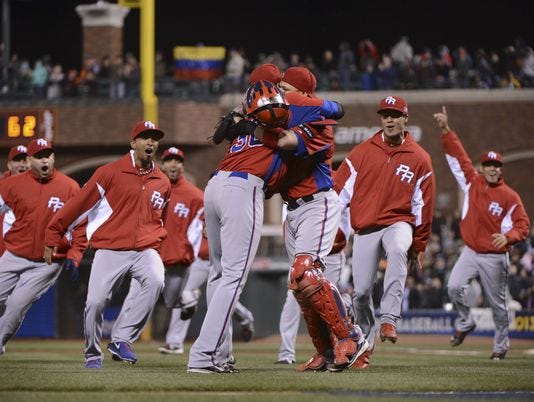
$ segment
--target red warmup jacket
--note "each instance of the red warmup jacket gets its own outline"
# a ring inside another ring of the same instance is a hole
[[[431,227],[435,198],[435,184],[430,155],[414,141],[412,136],[407,132],[403,144],[391,147],[383,138],[383,133],[381,129],[374,136],[353,148],[334,176],[335,188],[343,205],[350,205],[350,215],[351,225],[357,234],[360,230],[384,227],[397,222],[406,222],[414,226],[414,232],[412,248],[417,252],[424,251],[431,233]]]
[[[526,239],[530,229],[530,222],[523,205],[520,196],[500,179],[495,185],[488,184],[483,175],[477,172],[455,132],[440,135],[447,161],[452,172],[464,194],[464,199],[460,229],[465,244],[478,253],[504,253],[508,250],[504,248],[498,249],[492,245],[492,234],[497,233],[505,234],[511,244]]]
[[[203,210],[203,192],[183,176],[175,182],[171,182],[171,193],[167,212],[164,220],[164,224],[168,234],[167,238],[163,242],[161,246],[161,256],[164,264],[177,264],[190,265],[194,260],[198,254],[202,238],[203,222],[202,218]]]
[[[63,234],[75,227],[87,217],[87,237],[91,246],[95,249],[126,250],[141,250],[152,248],[159,250],[162,240],[168,235],[163,225],[163,212],[170,195],[170,180],[154,163],[152,172],[140,175],[134,161],[133,150],[121,159],[98,168],[81,190],[54,218],[48,226],[45,236],[46,246],[55,246]]]
[[[0,211],[6,212],[3,228],[5,248],[14,254],[35,261],[43,261],[44,247],[44,236],[46,228],[51,219],[61,211],[65,204],[80,191],[79,185],[72,179],[56,170],[51,175],[46,181],[41,182],[31,169],[24,173],[3,179],[0,186]],[[87,242],[82,230],[73,233],[72,244],[63,236],[59,236],[57,240],[58,252],[54,259],[71,258],[79,263],[87,246]]]

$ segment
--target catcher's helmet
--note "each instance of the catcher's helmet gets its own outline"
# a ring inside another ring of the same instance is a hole
[[[268,126],[282,126],[287,120],[289,109],[289,105],[285,98],[284,93],[275,85],[269,81],[261,80],[251,85],[246,91],[243,103],[244,111],[247,116],[255,119]]]

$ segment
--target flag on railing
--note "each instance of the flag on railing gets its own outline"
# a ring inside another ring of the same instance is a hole
[[[224,74],[224,67],[226,48],[221,46],[176,46],[174,49],[175,73],[175,79],[182,80],[203,79],[207,80],[219,77]]]

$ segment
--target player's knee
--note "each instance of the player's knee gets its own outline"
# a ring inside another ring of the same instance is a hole
[[[296,256],[290,269],[290,280],[289,287],[294,290],[297,290],[299,287],[298,283],[303,277],[305,272],[312,269],[314,261],[312,256],[308,254],[301,254]]]

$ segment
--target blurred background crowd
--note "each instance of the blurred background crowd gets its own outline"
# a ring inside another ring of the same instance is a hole
[[[318,77],[317,91],[354,91],[467,88],[490,89],[498,88],[517,89],[534,87],[534,50],[520,37],[513,39],[510,44],[502,49],[467,48],[462,46],[452,49],[443,44],[436,49],[428,48],[414,49],[408,37],[403,36],[389,49],[379,49],[371,39],[363,39],[356,43],[340,42],[336,48],[324,49],[319,60],[304,53],[293,52],[285,55],[280,52],[260,53],[252,61],[247,55],[246,49],[227,49],[224,74],[215,79],[179,81],[175,78],[174,63],[169,56],[158,50],[155,59],[156,91],[159,96],[177,97],[212,96],[243,91],[246,87],[250,71],[261,63],[274,63],[282,70],[292,66],[306,66]],[[0,97],[12,99],[47,99],[93,97],[117,99],[139,97],[140,69],[138,58],[132,52],[121,55],[108,55],[99,60],[88,58],[80,69],[56,63],[48,54],[31,61],[23,55],[11,54],[7,65],[0,65]]]

